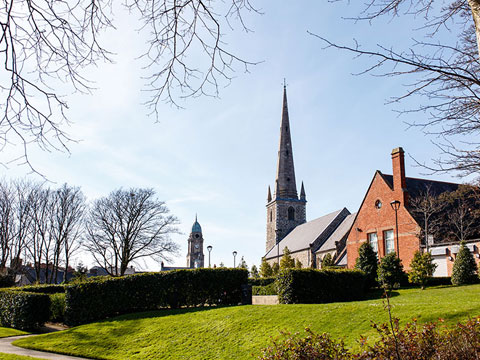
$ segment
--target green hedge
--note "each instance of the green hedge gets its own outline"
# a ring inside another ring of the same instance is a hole
[[[55,284],[42,284],[38,285],[32,285],[21,287],[14,288],[10,288],[9,290],[18,291],[30,292],[35,293],[52,294],[61,293],[65,293],[65,285]]]
[[[266,286],[272,284],[276,279],[276,277],[272,276],[274,277],[268,277],[255,279],[251,278],[248,279],[248,284],[252,286]]]
[[[324,270],[302,269],[288,269],[280,272],[277,279],[279,302],[284,304],[301,303],[321,303],[356,300],[362,298],[364,294],[364,285],[366,278],[364,272],[357,270]]]
[[[278,293],[276,285],[274,282],[264,286],[253,286],[252,289],[252,294],[255,295],[277,295]]]
[[[50,301],[50,314],[49,321],[54,322],[63,322],[64,320],[65,308],[65,293],[54,293],[56,294],[51,294],[49,295]]]
[[[242,300],[242,286],[248,283],[248,271],[243,269],[216,268],[212,269],[177,270],[157,273],[149,273],[132,275],[119,278],[105,278],[93,281],[67,286],[66,295],[65,322],[69,325],[76,325],[103,319],[110,316],[137,311],[153,310],[166,307],[175,308],[190,306],[217,305],[238,305]]]
[[[11,291],[10,289],[0,290],[0,322],[1,326],[9,327],[22,330],[29,330],[34,329],[44,324],[49,319],[50,311],[50,300],[48,295],[42,294],[18,291]]]
[[[451,278],[452,277],[430,277],[427,281],[427,286],[435,286],[448,285],[452,285]]]

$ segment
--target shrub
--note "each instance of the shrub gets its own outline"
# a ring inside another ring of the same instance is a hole
[[[5,274],[1,275],[0,276],[0,288],[4,288],[11,287],[15,285],[15,275],[10,273]]]
[[[284,304],[299,303],[321,303],[356,300],[362,297],[364,293],[365,274],[358,270],[325,270],[303,269],[288,269],[280,272],[277,281],[277,285],[279,298],[279,302]]]
[[[280,268],[278,262],[274,262],[272,266],[272,271],[274,276],[278,275],[278,272],[279,274]]]
[[[257,268],[256,265],[252,265],[250,272],[250,276],[255,279],[258,279],[260,276]]]
[[[378,264],[378,260],[377,255],[369,243],[365,242],[360,246],[359,251],[359,255],[356,261],[355,268],[362,271],[366,274],[366,287],[371,288],[376,287],[378,284],[376,280],[377,276]]]
[[[38,285],[30,285],[22,287],[15,288],[11,288],[10,290],[17,291],[22,291],[34,293],[52,294],[61,293],[65,293],[65,285],[57,284],[42,284]]]
[[[63,322],[64,320],[65,308],[65,293],[56,293],[58,294],[53,294],[49,295],[50,299],[50,316],[49,321],[56,322]]]
[[[248,284],[252,286],[264,286],[268,285],[272,283],[276,280],[276,277],[271,276],[273,277],[268,277],[255,279],[249,278],[248,280]]]
[[[0,290],[0,325],[3,326],[23,330],[31,330],[39,327],[49,319],[50,307],[50,300],[48,295],[44,294],[31,293],[19,291],[13,291],[9,289]]]
[[[416,251],[413,259],[410,264],[411,270],[408,275],[409,282],[421,285],[421,288],[424,289],[428,280],[433,274],[437,266],[437,265],[433,263],[433,259],[432,255],[428,252],[420,253],[420,251]]]
[[[394,319],[394,336],[389,325],[372,325],[378,331],[379,339],[372,344],[367,343],[365,338],[358,339],[361,347],[357,353],[347,350],[342,342],[331,338],[328,334],[317,334],[306,328],[306,337],[299,334],[282,333],[281,337],[273,341],[273,345],[262,350],[262,354],[259,358],[263,360],[354,360],[378,360],[391,359],[414,360],[455,360],[478,359],[480,355],[480,317],[468,320],[465,324],[458,323],[456,327],[452,329],[439,327],[436,323],[428,323],[418,327],[417,322],[408,323],[404,328],[400,328],[398,319]]]
[[[477,282],[477,267],[476,263],[472,254],[464,242],[461,242],[461,245],[453,266],[451,279],[453,285],[469,284]]]
[[[428,280],[428,284],[431,286],[436,286],[449,285],[453,284],[451,282],[451,277],[430,277]]]
[[[304,266],[303,265],[302,262],[298,259],[296,259],[295,262],[295,268],[300,269]]]
[[[263,286],[253,286],[252,289],[252,294],[255,295],[277,295],[278,293],[277,288],[275,283],[271,283],[271,284]]]
[[[282,270],[292,268],[296,267],[295,266],[295,260],[291,257],[291,253],[287,246],[286,245],[283,251],[283,255],[281,259],[280,260],[280,269]]]
[[[260,276],[265,278],[272,277],[273,275],[273,271],[271,266],[263,257],[260,267]]]
[[[321,263],[321,267],[324,269],[330,267],[334,265],[334,262],[331,254],[329,253],[327,253],[323,258]]]
[[[405,275],[401,261],[397,256],[395,252],[391,252],[393,253],[388,254],[382,258],[378,267],[377,273],[378,277],[378,282],[384,287],[388,289],[397,288],[399,287],[401,282]]]
[[[212,269],[175,270],[157,273],[136,274],[119,278],[103,278],[98,280],[67,286],[66,295],[65,322],[69,325],[76,325],[106,318],[106,317],[135,311],[143,311],[169,307],[174,308],[189,306],[218,305],[238,305],[242,299],[242,285],[246,285],[248,281],[248,270],[238,269],[217,268]]]

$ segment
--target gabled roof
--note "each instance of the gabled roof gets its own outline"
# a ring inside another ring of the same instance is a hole
[[[430,190],[432,196],[437,196],[445,192],[451,192],[457,190],[460,184],[455,183],[438,181],[406,177],[406,181],[407,191],[410,197],[414,198],[419,196],[428,189]],[[393,190],[393,176],[391,175],[381,174],[384,179]]]
[[[286,246],[292,252],[293,252],[310,248],[310,244],[314,243],[321,235],[328,231],[335,219],[348,210],[344,208],[308,222],[295,227],[285,238],[280,241],[279,245],[279,254],[283,255],[283,250]],[[266,259],[278,256],[277,255],[277,245],[270,249],[265,256]]]
[[[336,242],[339,242],[348,235],[355,219],[356,213],[347,216],[327,239],[320,247],[316,252],[320,252],[332,250],[336,250]]]

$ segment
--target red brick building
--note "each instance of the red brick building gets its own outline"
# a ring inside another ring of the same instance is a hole
[[[416,220],[409,206],[409,200],[420,194],[428,188],[438,195],[447,191],[454,191],[458,188],[458,184],[405,177],[404,151],[401,147],[392,151],[392,157],[393,175],[386,175],[377,170],[369,187],[354,221],[347,239],[347,268],[354,268],[358,255],[358,251],[361,244],[368,241],[377,252],[379,258],[390,252],[395,251],[399,256],[407,272],[410,268],[410,263],[416,251],[421,249],[421,243],[418,236],[420,232],[420,220]],[[442,261],[448,259],[450,255],[444,254]]]

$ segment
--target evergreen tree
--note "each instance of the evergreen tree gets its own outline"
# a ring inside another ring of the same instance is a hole
[[[334,265],[334,262],[331,254],[329,253],[328,253],[323,257],[322,261],[321,266],[322,269],[327,268]]]
[[[283,255],[280,261],[280,269],[284,270],[285,269],[294,268],[295,266],[295,260],[291,257],[291,253],[287,246],[286,246],[283,251]]]
[[[359,250],[359,254],[356,260],[355,268],[356,268],[362,271],[366,274],[366,284],[367,288],[371,288],[377,286],[377,281],[376,281],[378,266],[378,260],[377,255],[369,243],[365,242],[360,246]]]
[[[462,240],[460,248],[455,260],[453,267],[451,280],[453,285],[469,284],[477,282],[477,267],[476,263],[472,254],[468,248]]]
[[[433,263],[433,259],[432,255],[428,252],[420,253],[420,251],[416,251],[413,259],[410,264],[411,270],[408,275],[409,282],[419,284],[421,285],[422,290],[425,288],[428,278],[432,276],[437,266],[437,265]]]
[[[296,259],[295,262],[295,268],[297,269],[301,269],[303,265],[299,259]]]
[[[225,266],[223,262],[220,262],[219,267],[220,268],[225,268]]]
[[[273,275],[275,276],[278,275],[280,268],[278,262],[274,262],[274,264],[272,266]]]
[[[404,275],[403,266],[400,259],[397,256],[395,252],[392,252],[387,255],[381,259],[377,272],[378,278],[378,282],[384,287],[388,289],[399,287],[402,279]]]
[[[264,278],[273,276],[273,271],[271,266],[263,257],[260,267],[260,276]]]
[[[240,264],[239,262],[238,268],[244,269],[248,270],[248,266],[245,260],[244,259],[243,255],[241,258]]]
[[[256,266],[257,265],[252,265],[250,272],[250,276],[255,279],[257,279],[261,276],[259,276],[259,272]]]

